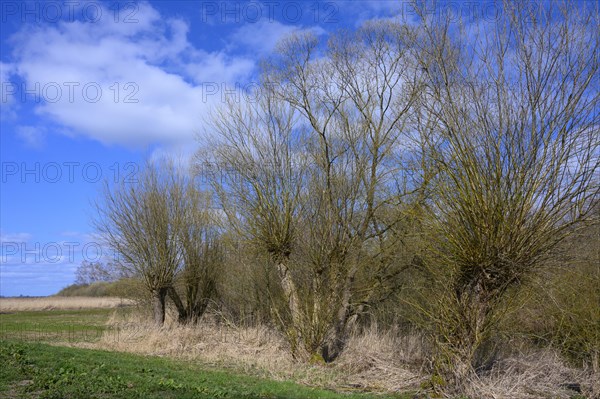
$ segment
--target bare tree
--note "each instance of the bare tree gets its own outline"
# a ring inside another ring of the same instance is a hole
[[[419,305],[431,324],[438,350],[437,365],[460,391],[474,374],[473,363],[475,354],[500,320],[511,293],[517,291],[534,271],[545,264],[557,244],[592,217],[591,206],[599,194],[600,115],[599,111],[598,56],[600,48],[597,13],[552,2],[532,8],[523,3],[505,2],[494,23],[453,23],[424,15],[418,53],[426,84],[423,88],[420,112],[423,118],[420,128],[424,132],[427,163],[434,176],[427,220],[431,251],[425,262],[435,283],[430,297]]]
[[[397,238],[392,228],[399,220],[390,210],[397,206],[405,192],[398,193],[399,170],[392,161],[402,147],[401,138],[414,98],[416,69],[409,52],[412,36],[409,28],[392,23],[373,21],[355,33],[341,32],[332,39],[322,55],[317,39],[309,35],[292,36],[281,44],[278,55],[264,63],[259,101],[253,104],[228,104],[217,114],[213,124],[219,141],[210,149],[219,166],[234,172],[228,182],[215,184],[223,206],[247,237],[270,255],[278,272],[280,286],[286,299],[287,315],[277,312],[295,354],[327,361],[336,359],[344,348],[349,327],[362,308],[381,296],[381,291],[392,288],[381,280],[392,281],[394,258],[388,252]],[[362,277],[370,276],[373,280],[356,282],[356,278],[364,269],[371,269],[373,273],[362,273]]]
[[[165,299],[182,261],[178,238],[178,233],[185,211],[182,199],[184,195],[182,178],[171,162],[156,164],[148,163],[139,177],[137,183],[124,183],[111,189],[107,184],[104,189],[102,201],[96,204],[98,215],[95,221],[96,228],[119,257],[120,265],[130,274],[140,277],[153,299],[154,320],[157,325],[163,325],[165,317]]]
[[[98,261],[92,262],[85,260],[77,267],[75,284],[88,285],[97,282],[107,282],[116,280],[120,277],[114,265],[110,263],[103,263]]]
[[[223,260],[223,253],[218,225],[210,209],[210,200],[207,194],[200,192],[195,186],[193,180],[185,180],[184,185],[183,209],[182,222],[178,234],[183,263],[177,274],[176,282],[169,290],[169,295],[177,309],[180,323],[197,323],[205,312],[210,302],[216,294],[216,287],[219,274],[222,270]]]
[[[295,114],[292,109],[275,100],[272,91],[265,87],[257,95],[257,102],[242,104],[231,102],[219,110],[213,120],[213,126],[217,134],[210,146],[210,157],[200,156],[202,163],[213,163],[218,169],[213,175],[207,175],[233,228],[243,240],[268,254],[277,271],[280,283],[287,302],[292,326],[302,325],[297,290],[290,271],[289,258],[295,244],[300,192],[302,187],[304,157],[301,153],[302,133],[294,130]],[[297,332],[292,328],[287,331],[293,352],[297,349]]]
[[[197,322],[202,316],[215,293],[216,281],[222,262],[222,252],[220,246],[220,233],[210,209],[209,197],[198,190],[193,179],[176,167],[171,160],[152,163],[148,162],[141,174],[137,183],[120,185],[112,188],[106,185],[102,202],[97,203],[98,216],[95,221],[96,227],[118,256],[120,266],[127,275],[141,278],[146,289],[153,297],[154,320],[157,325],[164,324],[166,299],[170,298],[175,305],[181,323]]]
[[[330,39],[323,58],[316,39],[309,37],[292,37],[281,45],[281,59],[272,62],[269,79],[276,81],[280,97],[300,112],[310,129],[310,154],[312,160],[309,185],[311,197],[305,206],[312,277],[311,291],[315,294],[309,311],[319,332],[309,345],[327,361],[336,359],[344,348],[350,326],[362,309],[391,287],[381,281],[392,281],[395,256],[390,256],[398,230],[391,229],[399,222],[398,213],[389,212],[391,208],[398,208],[407,192],[399,183],[405,173],[393,161],[403,149],[406,127],[417,87],[415,66],[411,52],[414,36],[411,28],[394,23],[377,21],[367,23],[355,32],[341,32]],[[367,269],[373,273],[361,273]]]

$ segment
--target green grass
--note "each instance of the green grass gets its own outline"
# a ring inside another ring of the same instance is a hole
[[[104,351],[61,347],[38,343],[31,343],[2,340],[0,346],[0,397],[15,398],[145,398],[243,398],[247,399],[272,398],[312,398],[409,398],[409,396],[377,396],[362,394],[343,394],[306,387],[289,382],[278,382],[247,376],[235,375],[225,371],[206,370],[199,364],[157,357],[151,357]]]
[[[16,339],[29,341],[50,342],[92,342],[98,340],[107,328],[106,322],[115,309],[84,309],[82,310],[58,310],[17,312],[0,314],[0,339]],[[118,311],[127,311],[123,309]]]
[[[255,376],[238,375],[236,371],[215,369],[199,362],[190,362],[159,357],[149,357],[124,353],[55,346],[68,342],[94,342],[107,332],[107,321],[114,312],[131,312],[128,308],[113,309],[55,310],[0,313],[0,398],[248,398],[410,398],[406,395],[385,396],[353,393],[340,393],[310,388],[290,382],[275,382]]]

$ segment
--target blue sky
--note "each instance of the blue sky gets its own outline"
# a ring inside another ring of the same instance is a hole
[[[1,29],[0,58],[1,104],[0,141],[1,170],[0,211],[0,295],[48,295],[73,282],[75,268],[84,260],[97,260],[99,247],[90,223],[93,210],[91,204],[101,190],[103,181],[115,182],[133,178],[145,159],[167,154],[187,161],[201,143],[207,114],[227,95],[239,96],[255,81],[259,60],[272,52],[278,40],[295,31],[309,31],[323,37],[340,28],[354,29],[368,19],[381,18],[413,17],[408,1],[265,1],[261,2],[201,1],[17,1],[2,0],[0,11]],[[491,18],[496,9],[492,3],[476,8],[477,2],[448,3],[461,13]]]
[[[0,155],[1,159],[0,224],[0,295],[48,295],[73,282],[75,270],[82,260],[97,260],[99,247],[90,223],[93,210],[91,204],[100,191],[104,180],[111,182],[132,178],[146,159],[167,154],[186,160],[198,149],[208,111],[220,104],[223,95],[238,95],[255,80],[259,60],[270,53],[279,39],[294,31],[305,30],[324,36],[340,28],[354,28],[367,19],[392,17],[402,11],[403,3],[395,1],[289,1],[243,2],[193,1],[132,2],[128,1],[3,1],[1,7],[0,79],[1,83]]]

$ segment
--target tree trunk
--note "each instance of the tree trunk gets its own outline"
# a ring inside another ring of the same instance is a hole
[[[165,301],[167,293],[167,288],[159,288],[153,291],[152,305],[153,303],[154,320],[155,324],[159,327],[163,326],[165,319]]]
[[[169,296],[175,305],[178,312],[178,322],[181,324],[186,324],[189,320],[189,313],[186,309],[174,287],[170,287],[168,293],[169,291]]]
[[[298,353],[299,345],[301,338],[302,319],[300,309],[297,289],[291,277],[289,269],[284,261],[277,261],[276,265],[279,276],[282,289],[287,300],[288,308],[291,315],[292,326],[288,326],[287,334],[292,348],[292,355],[295,357]]]
[[[214,297],[216,289],[213,277],[207,277],[205,281],[199,287],[197,282],[193,282],[194,286],[189,286],[187,292],[187,309],[189,322],[196,323],[200,320],[208,307],[210,299]]]
[[[456,306],[458,306],[458,318],[451,321],[449,326],[445,326],[445,329],[441,331],[441,348],[447,363],[440,363],[440,369],[446,380],[453,388],[456,393],[468,396],[470,384],[476,377],[476,353],[481,347],[485,340],[485,326],[490,314],[489,295],[482,295],[483,287],[478,283],[467,289],[461,289],[456,292]]]
[[[351,317],[351,308],[350,304],[352,293],[352,287],[357,270],[356,266],[351,269],[346,278],[343,289],[342,298],[335,320],[328,337],[321,350],[323,359],[327,363],[335,361],[341,354],[347,343],[349,332],[349,326],[356,318]]]
[[[209,299],[207,298],[198,298],[194,304],[193,305],[191,312],[191,317],[190,315],[191,322],[196,323],[200,320],[208,307],[209,303]]]
[[[350,287],[345,287],[340,307],[338,310],[334,324],[328,337],[321,350],[323,359],[327,363],[335,361],[339,356],[345,347],[348,339],[348,322],[350,318]]]

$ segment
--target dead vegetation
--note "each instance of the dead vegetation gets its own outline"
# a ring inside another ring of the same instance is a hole
[[[469,391],[470,397],[479,398],[512,399],[563,398],[567,399],[575,397],[599,398],[598,383],[600,377],[589,370],[576,369],[568,366],[557,352],[547,349],[543,349],[516,354],[506,358],[498,360],[491,370],[469,382]]]
[[[343,391],[395,392],[418,391],[426,378],[413,361],[421,354],[421,341],[415,337],[407,338],[398,336],[391,332],[383,333],[373,329],[360,333],[352,333],[347,349],[337,362],[329,364],[317,361],[310,363],[298,361],[289,356],[289,344],[278,330],[263,325],[251,326],[238,326],[224,322],[212,316],[207,317],[202,323],[194,325],[180,325],[174,318],[168,317],[163,327],[158,329],[146,319],[133,314],[123,317],[116,312],[108,323],[111,327],[98,342],[73,344],[80,347],[92,348],[157,356],[163,356],[196,361],[209,365],[280,381],[291,380],[305,385],[323,387]],[[408,356],[414,356],[412,363]]]
[[[133,301],[127,299],[112,297],[34,297],[32,298],[0,298],[0,312],[36,311],[55,310],[73,310],[86,309],[109,308],[114,308],[132,305]]]
[[[395,329],[383,329],[373,326],[351,333],[347,347],[336,362],[328,364],[321,362],[306,363],[295,360],[289,356],[289,344],[278,330],[264,325],[238,326],[210,315],[197,325],[179,325],[174,317],[168,317],[164,327],[158,329],[144,317],[134,314],[123,316],[116,312],[108,323],[112,326],[97,343],[79,343],[77,346],[183,359],[275,380],[291,380],[306,385],[330,388],[339,391],[402,392],[415,392],[416,398],[432,398],[432,379],[435,378],[428,360],[431,349],[421,334],[401,332]],[[527,399],[548,398],[559,399],[582,398],[599,399],[600,377],[591,370],[571,367],[555,352],[549,349],[526,349],[498,355],[491,367],[468,382],[468,394],[470,398],[485,399]]]

